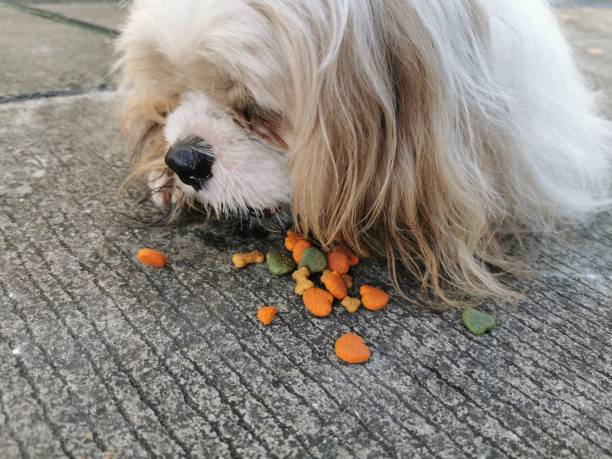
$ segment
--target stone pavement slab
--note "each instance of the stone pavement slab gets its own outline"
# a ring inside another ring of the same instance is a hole
[[[29,5],[52,4],[58,5],[61,4],[90,4],[103,3],[116,4],[125,3],[125,0],[71,0],[15,0],[20,3]]]
[[[458,457],[488,456],[603,457],[612,454],[612,358],[610,299],[612,295],[612,214],[601,215],[596,223],[563,241],[545,245],[534,262],[541,276],[513,283],[528,299],[515,311],[491,303],[484,308],[496,315],[500,325],[493,333],[476,339],[465,331],[456,312],[431,314],[415,288],[409,301],[394,297],[386,310],[378,313],[361,312],[351,317],[338,307],[328,320],[315,319],[304,310],[288,278],[273,278],[262,265],[238,273],[229,263],[233,251],[280,247],[281,236],[253,230],[234,221],[184,224],[174,228],[133,228],[121,216],[130,209],[115,193],[127,169],[126,155],[116,139],[112,93],[1,105],[0,112],[2,167],[0,177],[0,295],[0,373],[3,377],[0,411],[0,450],[31,455],[91,457],[112,449],[119,456],[161,455],[202,457],[221,456],[268,457],[272,455]],[[374,355],[368,364],[352,368],[337,361],[333,351],[334,339],[350,329],[364,336]],[[137,249],[144,246],[159,247],[171,257],[168,270],[146,269],[133,260]],[[354,278],[390,288],[383,267],[372,262],[357,267]],[[255,310],[262,304],[276,304],[281,313],[269,329],[258,324]]]
[[[0,68],[0,100],[9,96],[54,91],[65,91],[98,88],[108,85],[113,81],[108,74],[113,61],[112,41],[110,37],[72,26],[29,15],[0,3]]]
[[[566,26],[566,33],[583,70],[587,73],[594,87],[604,93],[609,114],[612,115],[612,93],[604,91],[612,86],[612,1],[608,1],[609,8],[586,6],[575,8],[562,8],[559,13]]]
[[[116,192],[129,169],[128,158],[116,131],[114,93],[93,91],[83,95],[0,103],[0,434],[0,457],[102,457],[111,451],[114,457],[530,457],[612,458],[612,213],[601,214],[588,226],[567,231],[554,241],[529,240],[537,277],[509,281],[527,297],[518,309],[488,302],[483,308],[497,317],[498,327],[490,334],[475,338],[464,330],[457,311],[438,314],[426,310],[428,302],[413,285],[408,300],[393,296],[388,308],[376,313],[361,311],[351,316],[338,306],[329,319],[316,319],[306,312],[289,278],[273,278],[262,265],[238,272],[229,263],[234,251],[279,248],[283,238],[236,221],[189,221],[173,227],[135,226],[124,214],[156,215],[148,202],[131,209],[139,195],[124,197]],[[372,359],[363,366],[348,366],[338,361],[333,350],[335,339],[349,329],[362,335],[372,350]],[[145,268],[134,260],[135,251],[144,246],[156,247],[169,255],[170,265],[161,271]],[[54,84],[36,71],[64,58],[61,46],[55,53],[13,68],[34,76],[31,87]],[[390,288],[384,267],[371,260],[355,267],[354,279]],[[582,54],[607,94],[612,94],[603,66],[612,63],[612,53]],[[258,305],[276,304],[280,314],[269,328],[261,326],[255,317]],[[601,27],[577,19],[571,32],[604,37]],[[57,23],[44,24],[12,16],[33,30],[57,33]],[[91,43],[100,44],[105,38],[90,31]],[[3,44],[12,37],[0,29]],[[87,89],[86,78],[77,87]]]
[[[105,27],[117,31],[125,18],[125,9],[120,8],[119,4],[115,2],[92,2],[90,3],[46,3],[34,4],[38,8],[58,13],[66,17]]]

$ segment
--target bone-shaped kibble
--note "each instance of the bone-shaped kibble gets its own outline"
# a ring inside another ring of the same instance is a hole
[[[357,298],[352,298],[347,296],[343,299],[341,303],[342,305],[347,311],[348,312],[352,314],[356,312],[359,308],[361,305],[361,301]]]
[[[232,256],[232,262],[236,268],[244,268],[250,264],[254,264],[256,263],[260,264],[265,262],[265,257],[263,253],[259,251],[255,251],[248,253],[237,253]]]
[[[292,273],[292,277],[296,282],[295,293],[301,297],[307,289],[314,287],[314,283],[309,279],[310,273],[307,267],[302,267]]]

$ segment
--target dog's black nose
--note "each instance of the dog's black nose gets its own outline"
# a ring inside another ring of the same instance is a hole
[[[211,145],[204,140],[198,137],[192,137],[179,141],[170,147],[165,158],[166,165],[186,184],[191,186],[198,190],[202,188],[206,181],[212,177],[212,169],[214,158]]]

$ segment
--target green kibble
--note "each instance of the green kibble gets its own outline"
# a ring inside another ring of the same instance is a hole
[[[266,259],[269,270],[272,274],[280,276],[287,274],[294,271],[296,267],[296,263],[293,259],[282,253],[278,252],[271,252],[266,255]]]
[[[313,247],[310,247],[305,250],[301,261],[298,267],[307,267],[310,273],[320,273],[327,269],[327,258],[325,254],[318,249]]]
[[[489,314],[473,308],[466,308],[462,314],[462,320],[467,329],[473,334],[479,336],[495,328],[496,324],[495,317]]]

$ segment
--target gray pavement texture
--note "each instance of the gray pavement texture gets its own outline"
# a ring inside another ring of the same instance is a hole
[[[89,2],[87,3],[45,3],[35,4],[38,8],[55,13],[69,18],[104,27],[110,30],[115,30],[119,28],[125,16],[124,9],[118,7],[117,3],[101,2]]]
[[[28,15],[10,6],[0,4],[0,48],[0,87],[1,91],[0,100],[13,95],[52,92],[66,92],[88,88],[103,88],[111,83],[109,70],[113,55],[112,38],[94,33],[86,29],[34,16]]]
[[[122,216],[130,207],[116,192],[128,169],[127,156],[116,131],[113,91],[104,90],[112,57],[108,35],[57,19],[41,18],[7,5],[0,7],[0,401],[0,457],[366,457],[612,457],[612,214],[599,215],[590,226],[571,230],[551,242],[531,240],[536,277],[510,282],[527,297],[518,309],[492,303],[483,306],[496,315],[499,325],[492,333],[476,339],[462,328],[457,310],[436,315],[422,306],[428,302],[416,293],[408,301],[394,297],[384,312],[349,315],[337,307],[330,319],[316,320],[303,309],[289,278],[273,279],[262,265],[238,272],[228,262],[233,251],[279,247],[281,235],[252,230],[235,222],[188,222],[172,227],[135,228]],[[573,45],[595,86],[612,96],[612,10],[609,2],[571,2],[560,9]],[[70,18],[114,29],[122,14],[109,12],[117,5],[86,1],[87,5],[42,5]],[[371,360],[363,366],[346,366],[334,356],[334,339],[350,329],[362,335],[373,351]],[[153,245],[169,254],[170,266],[162,270],[147,269],[133,260],[137,248]],[[354,271],[356,280],[389,287],[383,266],[368,261]],[[260,304],[276,304],[281,312],[270,328],[259,325],[254,314]],[[147,204],[138,212],[151,212]]]

